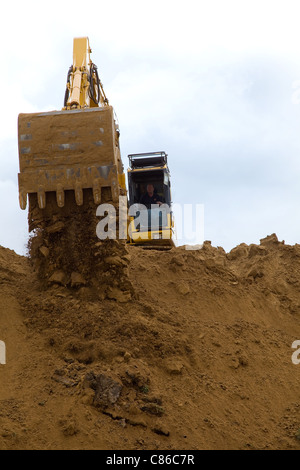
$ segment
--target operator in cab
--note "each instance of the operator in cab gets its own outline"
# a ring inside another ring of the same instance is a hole
[[[151,209],[151,205],[157,205],[161,206],[163,203],[160,196],[155,192],[154,184],[150,183],[147,186],[147,192],[143,195],[141,196],[140,203],[147,207],[147,209]]]

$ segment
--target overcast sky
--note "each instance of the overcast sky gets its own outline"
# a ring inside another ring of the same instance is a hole
[[[62,108],[67,71],[72,62],[73,37],[89,36],[93,52],[92,59],[97,66],[106,93],[118,116],[121,133],[121,153],[126,168],[129,153],[165,150],[169,156],[174,203],[205,204],[205,239],[228,250],[240,243],[258,243],[260,238],[275,232],[281,240],[294,244],[300,241],[300,54],[299,1],[216,0],[153,1],[134,0],[92,1],[14,1],[2,5],[0,34],[2,49],[0,136],[0,244],[24,254],[27,237],[27,214],[19,209],[17,184],[18,162],[17,135],[17,117],[20,112],[48,111]]]

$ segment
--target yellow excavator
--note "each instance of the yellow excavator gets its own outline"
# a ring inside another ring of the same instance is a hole
[[[171,211],[167,210],[164,220],[158,215],[158,222],[152,231],[151,225],[137,223],[137,213],[131,215],[130,211],[125,224],[129,227],[127,240],[118,243],[100,243],[96,236],[96,227],[99,220],[96,216],[97,207],[102,203],[108,203],[115,208],[119,228],[119,206],[120,196],[127,198],[126,179],[120,153],[119,136],[119,129],[112,106],[110,106],[99,77],[97,68],[90,58],[91,50],[88,37],[74,39],[73,48],[73,64],[68,70],[63,109],[59,111],[25,114],[20,114],[18,120],[19,166],[19,200],[21,209],[25,210],[29,202],[28,220],[29,224],[29,232],[33,234],[29,244],[30,255],[38,261],[38,268],[46,277],[60,280],[63,285],[80,283],[81,276],[88,279],[93,271],[100,271],[95,266],[95,259],[111,259],[113,253],[125,254],[121,244],[153,244],[173,245],[173,224]],[[154,154],[131,155],[128,179],[130,197],[128,203],[133,204],[146,192],[147,180],[156,185],[167,206],[171,207],[170,182],[166,153],[161,152]],[[107,270],[104,262],[103,273]]]

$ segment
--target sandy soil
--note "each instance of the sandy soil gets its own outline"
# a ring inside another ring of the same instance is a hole
[[[89,286],[64,286],[53,281],[47,290],[42,286],[29,260],[5,248],[0,248],[0,340],[5,341],[7,350],[7,365],[0,365],[0,449],[300,449],[300,367],[292,363],[292,343],[300,338],[300,245],[287,246],[274,235],[262,240],[260,245],[240,245],[229,253],[206,242],[201,250],[192,252],[179,248],[166,252],[148,251],[133,247],[117,259],[129,263],[128,277],[135,291],[130,297],[113,285],[111,299],[95,298]]]

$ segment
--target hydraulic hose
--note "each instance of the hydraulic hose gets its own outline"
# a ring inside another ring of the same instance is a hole
[[[65,92],[64,101],[64,108],[65,106],[66,108],[70,93],[70,88],[69,90],[68,84],[70,84],[70,80],[73,69],[73,66],[70,66],[68,71],[67,78],[67,83]]]
[[[92,99],[95,104],[99,104],[100,98],[100,81],[98,73],[98,70],[96,65],[92,63],[90,67],[89,84],[90,82],[89,91],[89,95],[90,99]],[[95,76],[96,80],[94,82],[94,78]],[[96,92],[95,94],[95,90],[96,88]]]

